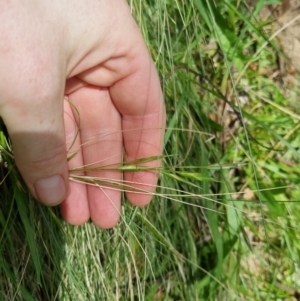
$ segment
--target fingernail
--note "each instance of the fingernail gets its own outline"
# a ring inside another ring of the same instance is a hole
[[[48,206],[54,206],[59,204],[65,199],[67,190],[62,176],[58,175],[56,175],[51,177],[39,180],[34,184],[35,189],[38,199],[43,203]]]

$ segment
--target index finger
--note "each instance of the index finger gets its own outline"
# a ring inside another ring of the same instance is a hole
[[[117,108],[122,115],[122,125],[124,145],[126,154],[126,162],[130,163],[141,158],[160,156],[163,150],[163,141],[165,126],[165,109],[158,75],[155,66],[145,46],[140,48],[139,55],[135,60],[131,62],[131,73],[113,85],[110,89],[111,96],[114,103]],[[126,172],[124,176],[125,186],[128,182],[132,187],[138,191],[145,191],[145,193],[137,193],[127,191],[126,195],[131,203],[140,206],[149,203],[155,190],[158,178],[158,173],[154,170],[144,170],[135,172]],[[138,164],[148,166],[152,169],[158,168],[161,164],[161,160],[156,160],[150,162]]]

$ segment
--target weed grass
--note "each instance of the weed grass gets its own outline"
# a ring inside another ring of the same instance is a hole
[[[299,181],[299,112],[294,105],[299,88],[296,79],[294,83],[285,82],[285,78],[273,76],[277,70],[277,59],[282,53],[266,27],[271,21],[258,21],[258,15],[264,1],[258,1],[252,9],[244,1],[191,1],[175,0],[142,1],[132,0],[130,4],[159,71],[168,114],[163,161],[158,189],[152,203],[144,208],[136,208],[123,200],[122,221],[112,230],[100,230],[90,223],[75,228],[63,222],[56,208],[47,208],[32,200],[14,164],[12,148],[3,125],[0,134],[1,165],[0,244],[0,300],[231,300],[297,300],[299,285],[299,220],[298,201],[300,196]],[[109,183],[97,178],[92,184],[109,185],[114,189],[130,190],[130,184]],[[133,162],[130,168],[135,169],[139,162]],[[291,98],[287,98],[286,90],[290,91]]]

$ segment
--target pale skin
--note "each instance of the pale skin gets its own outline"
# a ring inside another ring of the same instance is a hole
[[[63,218],[72,225],[81,225],[90,219],[100,228],[110,228],[116,225],[120,217],[121,197],[120,191],[77,183],[69,181],[69,169],[97,162],[97,166],[120,163],[124,152],[128,161],[141,158],[161,155],[163,146],[163,136],[165,124],[165,110],[158,76],[155,67],[125,0],[56,0],[52,1],[40,0],[13,0],[0,3],[0,114],[6,125],[12,140],[16,164],[33,196],[42,203],[49,206],[60,205]],[[148,190],[151,194],[127,193],[128,200],[135,205],[141,206],[149,203],[157,181],[157,172],[142,171],[137,173],[124,173],[124,180],[133,182],[135,187]],[[122,173],[114,171],[94,172],[86,173],[91,176],[115,180],[122,180]],[[68,150],[74,139],[78,126],[78,115],[74,105],[80,114],[80,130],[78,138],[72,148],[78,154],[67,163]],[[146,162],[149,167],[159,167],[160,161]],[[74,106],[63,100],[65,95]]]

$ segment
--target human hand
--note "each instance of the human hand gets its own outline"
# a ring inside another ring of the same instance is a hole
[[[63,217],[69,223],[79,225],[91,218],[96,225],[102,228],[110,228],[118,222],[121,203],[121,192],[107,188],[101,188],[69,181],[68,169],[98,162],[97,166],[113,164],[122,162],[122,153],[125,148],[126,160],[130,161],[140,158],[156,156],[162,154],[165,114],[162,94],[157,73],[140,33],[131,15],[126,1],[120,0],[101,1],[97,0],[85,1],[58,0],[50,1],[31,0],[27,1],[14,0],[0,3],[0,114],[4,121],[12,140],[15,160],[19,170],[34,197],[49,206],[60,204]],[[145,205],[150,201],[157,182],[157,174],[149,171],[143,171],[136,173],[124,173],[124,181],[130,181],[135,188],[149,190],[150,194],[139,194],[127,192],[128,199],[135,205]],[[114,171],[95,171],[86,173],[90,176],[107,178],[118,181],[122,179],[122,173]],[[72,148],[76,150],[76,156],[67,162],[67,150],[76,136],[78,124],[78,116],[75,106],[80,116],[80,129],[79,136]],[[146,164],[151,167],[158,167],[160,163],[159,160]],[[64,95],[68,96],[70,104],[64,100]]]

